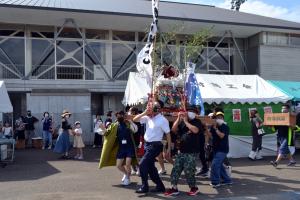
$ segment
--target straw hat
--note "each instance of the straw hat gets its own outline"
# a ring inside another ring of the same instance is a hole
[[[62,111],[64,112],[61,114],[61,117],[65,117],[66,115],[70,115],[71,117],[71,113],[67,110],[66,109]]]

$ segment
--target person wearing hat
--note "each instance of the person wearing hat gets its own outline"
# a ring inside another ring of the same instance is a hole
[[[74,158],[79,160],[83,160],[83,149],[85,146],[83,142],[82,135],[83,132],[82,131],[81,125],[79,121],[76,121],[75,123],[74,136],[74,140],[73,147],[77,149],[77,153],[75,157]]]
[[[224,121],[224,113],[219,111],[220,112],[216,112],[215,117],[216,119],[216,123],[212,125],[210,131],[213,142],[213,154],[214,154],[212,163],[211,168],[211,175],[210,173],[211,185],[212,187],[216,188],[222,185],[228,185],[232,184],[232,180],[231,179],[228,175],[223,164],[224,161],[229,151],[229,128],[225,122]]]
[[[187,108],[187,112],[180,112],[177,118],[172,127],[172,132],[179,135],[180,141],[179,149],[180,153],[176,157],[171,174],[171,183],[172,187],[165,192],[165,196],[179,195],[177,184],[181,175],[182,171],[184,171],[186,178],[188,184],[191,190],[187,193],[190,196],[195,196],[198,192],[198,187],[196,187],[196,181],[195,177],[196,169],[196,162],[197,154],[201,152],[200,148],[203,148],[204,152],[204,145],[205,144],[201,145],[202,136],[204,140],[205,128],[206,127],[202,124],[201,120],[196,118],[196,116],[199,112],[197,108],[198,107],[190,106]]]
[[[61,126],[62,131],[59,135],[56,142],[54,150],[54,152],[63,154],[62,157],[64,159],[68,159],[69,157],[69,152],[71,145],[69,140],[69,136],[72,130],[72,128],[68,121],[69,117],[70,119],[71,114],[69,111],[65,110],[64,110],[61,116],[62,117]]]

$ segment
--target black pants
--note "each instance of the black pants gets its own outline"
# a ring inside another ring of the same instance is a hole
[[[252,134],[253,141],[252,144],[252,151],[254,151],[261,150],[262,148],[262,135],[254,134]]]
[[[102,146],[102,135],[100,135],[97,133],[95,133],[94,140],[94,145],[98,146]]]
[[[150,176],[151,180],[155,183],[157,188],[160,189],[164,189],[165,187],[159,176],[157,169],[155,166],[155,158],[162,152],[163,148],[163,144],[160,142],[153,142],[147,143],[146,141],[144,148],[145,149],[145,153],[140,162],[140,167],[139,165],[141,180],[142,178],[142,186],[141,188],[146,191],[150,190],[149,189],[148,180],[148,176]]]
[[[204,148],[205,144],[205,140],[204,140],[200,142],[200,147],[199,158],[201,162],[202,166],[202,171],[208,171],[208,167],[207,160],[205,154],[205,146]]]

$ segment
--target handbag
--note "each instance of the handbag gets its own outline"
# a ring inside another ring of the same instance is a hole
[[[258,135],[264,135],[265,133],[264,129],[263,128],[259,128],[261,129],[258,129]]]

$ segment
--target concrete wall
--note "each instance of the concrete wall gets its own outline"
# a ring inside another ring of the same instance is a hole
[[[259,60],[260,70],[260,74],[264,79],[271,80],[277,80],[296,81],[300,81],[300,48],[296,48],[279,46],[273,46],[261,45],[259,49],[260,61]]]
[[[94,136],[92,132],[92,121],[90,107],[91,109],[91,102],[89,93],[85,94],[45,94],[27,93],[27,109],[31,110],[34,116],[41,120],[43,114],[46,110],[54,116],[55,126],[60,125],[61,119],[60,115],[64,109],[68,109],[72,114],[69,122],[73,124],[76,120],[80,121],[84,133],[83,138],[86,144],[90,144],[93,140]],[[41,122],[36,124],[36,134],[41,136],[42,132],[42,126]]]

